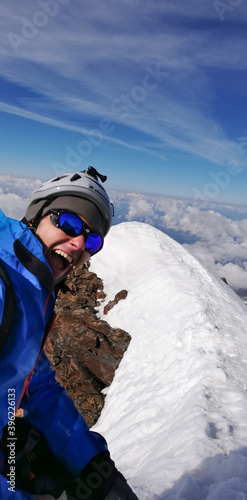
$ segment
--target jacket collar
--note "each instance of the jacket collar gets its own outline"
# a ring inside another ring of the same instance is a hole
[[[15,254],[17,258],[25,268],[35,276],[47,287],[50,292],[54,292],[54,283],[53,274],[44,262],[37,257],[29,250],[24,245],[18,238],[14,242],[14,248]]]
[[[41,282],[50,292],[54,292],[54,280],[52,271],[43,253],[43,247],[41,243],[27,226],[23,223],[17,220],[6,217],[0,209],[0,222],[1,244],[1,254],[4,261],[13,268],[18,267],[18,261],[22,266],[23,268],[30,272],[34,279]],[[14,253],[15,259],[13,262],[12,257]]]

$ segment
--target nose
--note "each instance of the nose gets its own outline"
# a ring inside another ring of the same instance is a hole
[[[70,239],[70,244],[72,245],[75,250],[80,250],[78,251],[84,250],[85,246],[85,240],[83,235],[79,235]]]

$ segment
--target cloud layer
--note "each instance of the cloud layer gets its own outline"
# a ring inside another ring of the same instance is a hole
[[[0,182],[1,186],[0,191],[0,207],[4,212],[8,216],[13,218],[20,219],[24,216],[28,198],[34,189],[38,187],[41,183],[40,179],[35,179],[15,177],[8,175],[0,175]]]
[[[247,216],[246,209],[234,207],[226,207],[200,203],[195,204],[190,200],[164,198],[134,193],[125,194],[113,193],[113,198],[116,208],[117,216],[121,219],[142,221],[159,228],[181,243],[212,272],[220,277],[224,277],[235,290],[247,289]],[[228,212],[228,217],[222,213]]]
[[[110,199],[114,203],[115,211],[114,224],[124,221],[140,221],[154,226],[165,232],[178,241],[214,274],[227,280],[230,286],[236,290],[247,290],[247,214],[243,208],[220,206],[205,204],[193,204],[191,200],[177,199],[146,195],[138,193],[128,193],[116,191],[109,191]],[[8,216],[19,219],[24,215],[28,197],[34,189],[40,185],[40,179],[17,178],[5,175],[0,175],[0,180],[2,187],[0,193],[0,207]],[[229,216],[224,215],[225,211]]]

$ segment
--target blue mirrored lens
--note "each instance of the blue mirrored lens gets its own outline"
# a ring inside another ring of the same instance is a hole
[[[62,215],[61,213],[59,220],[60,228],[68,235],[73,237],[78,235],[80,234],[82,230],[83,224],[82,220],[75,214],[71,213],[63,213]]]
[[[90,253],[94,253],[98,251],[102,247],[103,241],[102,237],[99,235],[95,233],[89,234],[86,241],[86,250]]]

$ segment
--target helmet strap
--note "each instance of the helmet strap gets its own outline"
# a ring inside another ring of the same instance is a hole
[[[30,229],[32,229],[35,233],[36,231],[38,226],[42,218],[42,213],[45,207],[49,205],[51,202],[51,198],[49,198],[42,206],[37,213],[32,221],[32,222],[31,226],[30,224],[27,220]],[[24,218],[25,220],[25,217]]]

